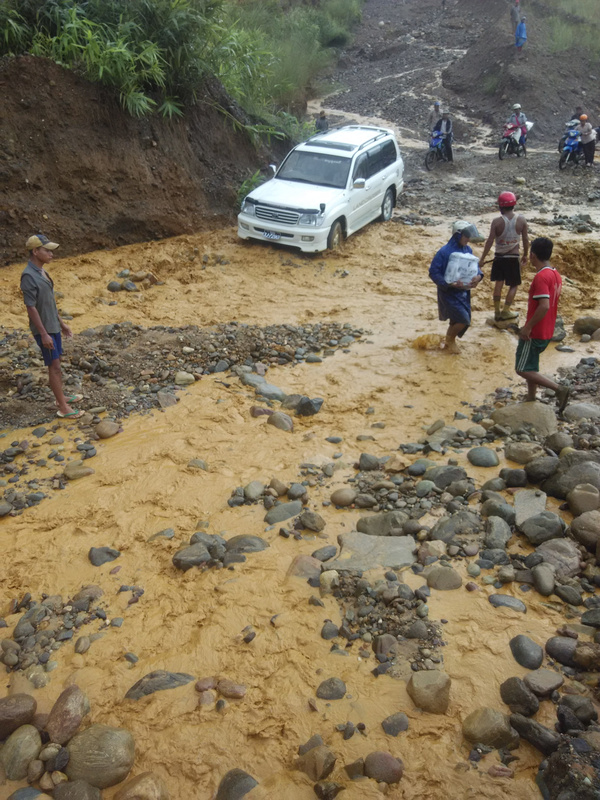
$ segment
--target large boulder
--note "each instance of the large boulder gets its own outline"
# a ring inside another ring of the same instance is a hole
[[[591,336],[600,326],[600,319],[592,316],[584,316],[575,320],[573,327],[574,333],[580,335],[586,334]]]
[[[380,567],[389,568],[397,568],[411,565],[416,561],[415,548],[415,540],[410,536],[377,536],[369,535],[356,531],[352,531],[338,535],[338,542],[341,548],[340,554],[336,560],[328,562],[328,569],[333,570],[366,570]]]
[[[17,693],[1,699],[0,700],[0,740],[4,740],[20,727],[30,722],[33,718],[36,712],[37,704],[36,700],[30,695],[22,693]]]
[[[600,420],[600,405],[592,403],[574,403],[568,405],[564,412],[564,415],[566,419],[572,422],[588,419],[595,421]]]
[[[449,517],[442,518],[435,524],[431,530],[431,539],[447,542],[451,540],[457,535],[470,534],[479,532],[481,524],[479,517],[471,511],[459,511]]]
[[[592,510],[584,513],[574,519],[571,524],[571,532],[574,538],[590,550],[595,552],[597,545],[600,540],[600,511],[596,510]]]
[[[72,738],[77,731],[85,715],[89,713],[90,707],[88,699],[81,689],[75,685],[71,685],[64,690],[56,701],[50,712],[46,725],[46,729],[50,736],[50,740],[63,745]]]
[[[516,441],[508,443],[505,447],[505,456],[508,460],[524,465],[533,460],[545,455],[544,448],[539,444],[535,442],[520,442]]]
[[[396,531],[401,531],[403,525],[409,517],[403,511],[388,511],[388,512],[362,517],[358,521],[356,527],[357,531],[370,536],[389,536]]]
[[[549,495],[561,499],[566,499],[570,491],[580,484],[589,484],[600,490],[600,455],[587,451],[576,451],[569,453],[560,459],[560,465],[556,472],[542,485],[542,489]]]
[[[538,435],[547,436],[557,431],[557,422],[555,413],[550,406],[537,402],[527,402],[507,405],[492,412],[491,417],[497,424],[515,431],[521,428],[532,428]]]
[[[9,736],[0,753],[0,764],[3,768],[7,778],[12,781],[21,780],[27,777],[29,763],[37,758],[42,748],[40,733],[33,725],[27,724],[21,726]]]
[[[537,515],[525,520],[520,526],[520,530],[527,539],[531,545],[536,546],[552,539],[562,538],[564,534],[564,524],[561,518],[552,512],[547,511],[543,511]]]
[[[407,691],[416,707],[433,714],[445,714],[449,704],[451,681],[450,677],[445,673],[437,670],[420,671],[413,674],[407,684]]]
[[[542,556],[544,562],[554,566],[558,578],[572,577],[578,573],[580,566],[580,556],[576,545],[568,539],[556,539],[545,542],[537,547],[535,552]]]
[[[133,765],[135,754],[135,745],[133,737],[127,730],[98,724],[94,724],[73,737],[68,744],[69,760],[65,770],[69,780],[82,780],[98,788],[103,789],[121,782],[127,777]]]
[[[580,484],[570,491],[567,497],[569,508],[574,517],[576,517],[587,512],[596,510],[600,508],[600,490],[590,484]]]
[[[473,711],[463,722],[462,729],[464,737],[473,744],[482,744],[489,747],[513,749],[518,746],[519,740],[518,734],[512,728],[508,717],[495,709],[484,707]]]

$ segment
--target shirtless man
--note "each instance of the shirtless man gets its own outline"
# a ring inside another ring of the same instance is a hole
[[[481,269],[487,255],[495,242],[495,253],[491,273],[491,280],[495,282],[493,293],[495,320],[510,320],[518,317],[518,313],[510,310],[518,288],[521,283],[521,265],[528,263],[529,245],[527,223],[524,217],[513,212],[518,198],[511,192],[502,192],[497,199],[501,216],[494,218],[491,224],[490,233],[485,245],[479,264]],[[509,287],[503,308],[501,309],[503,283]],[[519,260],[519,239],[523,242],[523,254]]]

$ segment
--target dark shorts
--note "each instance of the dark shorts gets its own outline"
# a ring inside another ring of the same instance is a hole
[[[53,361],[61,357],[63,353],[61,333],[56,333],[54,334],[49,334],[54,342],[54,349],[51,350],[42,346],[41,335],[35,333],[34,337],[42,353],[45,366],[50,366]]]
[[[539,358],[541,353],[548,347],[550,340],[531,339],[527,340],[519,339],[516,353],[515,370],[518,372],[539,372]]]
[[[491,281],[503,281],[509,286],[517,286],[522,283],[520,265],[520,260],[518,255],[510,255],[506,256],[495,256],[493,262],[491,272]]]

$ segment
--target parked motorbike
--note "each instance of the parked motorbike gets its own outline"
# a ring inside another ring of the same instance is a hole
[[[439,131],[432,131],[429,149],[425,157],[425,166],[428,171],[431,171],[436,162],[440,161],[447,162],[448,160],[446,153],[445,140],[446,134],[442,133]]]
[[[570,130],[576,128],[579,124],[581,120],[575,118],[568,122],[565,126],[565,131],[559,142],[558,148],[558,152],[562,154]]]
[[[524,143],[521,143],[521,127],[512,123],[506,123],[499,146],[499,159],[503,160],[505,156],[514,154],[518,157],[526,157],[526,147]],[[527,133],[533,126],[533,122],[526,122]]]
[[[576,128],[571,128],[567,133],[564,146],[559,161],[559,169],[563,170],[570,165],[574,166],[585,163],[585,158],[581,141],[581,136],[580,131]]]

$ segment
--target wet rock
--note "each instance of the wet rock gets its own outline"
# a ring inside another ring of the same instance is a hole
[[[317,414],[320,410],[324,401],[322,398],[313,398],[313,399],[303,396],[298,403],[296,407],[296,414],[299,416],[311,416]]]
[[[362,517],[357,522],[356,529],[363,534],[373,536],[391,536],[392,532],[402,528],[408,517],[404,512],[398,511],[391,511],[370,516]]]
[[[506,458],[511,461],[524,465],[546,454],[542,446],[534,442],[509,442],[504,449]]]
[[[426,639],[428,636],[428,629],[426,623],[421,619],[413,621],[406,630],[404,634],[407,639]]]
[[[346,685],[341,679],[333,677],[322,682],[317,689],[316,695],[318,699],[329,700],[333,700],[342,699],[346,693]],[[316,781],[319,778],[315,778]]]
[[[528,673],[524,678],[524,682],[531,691],[539,697],[545,697],[549,696],[564,684],[564,679],[562,675],[549,669],[542,668]]]
[[[203,543],[199,542],[184,548],[173,555],[172,560],[173,565],[178,569],[185,572],[193,567],[199,566],[211,560],[211,555]]]
[[[176,385],[185,386],[193,384],[195,382],[195,378],[193,374],[185,371],[181,370],[176,372],[174,379],[174,382]]]
[[[577,574],[579,570],[580,560],[579,552],[576,546],[573,542],[563,539],[556,539],[544,543],[536,547],[536,553],[542,556],[545,563],[549,563],[555,567],[557,577],[562,578],[571,577]]]
[[[572,489],[581,484],[589,484],[600,490],[600,464],[594,460],[594,454],[578,451],[570,454],[560,459],[560,465],[555,474],[542,484],[542,489],[549,495],[564,500]]]
[[[486,534],[484,542],[487,549],[504,549],[512,536],[512,532],[507,522],[500,517],[492,516],[486,520],[485,526]]]
[[[437,670],[428,670],[413,673],[407,684],[406,690],[416,707],[433,714],[445,714],[449,704],[451,681],[450,677],[445,673]]]
[[[318,579],[321,574],[322,562],[308,555],[300,554],[295,556],[287,572],[287,577],[297,577],[309,579],[314,578]]]
[[[20,727],[32,721],[37,709],[37,704],[35,699],[30,695],[22,693],[17,693],[0,699],[0,741],[5,739]]]
[[[242,535],[235,536],[228,540],[225,546],[228,553],[246,553],[259,552],[268,548],[269,544],[261,538],[257,536],[246,534],[240,534]]]
[[[547,498],[546,494],[538,490],[529,490],[525,489],[516,493],[514,500],[515,520],[518,528],[531,518],[536,517],[545,511]]]
[[[345,789],[344,785],[338,783],[326,781],[320,781],[315,784],[314,787],[315,794],[318,800],[334,800],[340,792]]]
[[[546,562],[533,567],[532,572],[533,585],[540,594],[547,597],[554,593],[555,587],[555,577],[554,570]]]
[[[320,532],[324,529],[326,524],[324,519],[316,512],[308,510],[304,510],[299,517],[299,521],[304,528],[316,532]]]
[[[111,420],[105,419],[100,422],[95,428],[95,432],[97,436],[101,439],[105,439],[110,438],[115,435],[119,432],[120,428],[119,424]]]
[[[409,726],[409,720],[405,713],[401,712],[397,712],[384,719],[381,724],[383,729],[386,734],[395,737],[399,735],[399,733],[406,731]]]
[[[581,619],[582,624],[596,628],[600,628],[600,608],[591,608],[583,613]]]
[[[65,744],[77,731],[83,719],[90,710],[89,700],[81,689],[75,685],[70,685],[59,696],[52,708],[48,717],[46,728],[50,736],[51,741],[60,744]]]
[[[169,793],[165,784],[161,778],[151,772],[145,772],[126,782],[114,796],[114,800],[169,800]]]
[[[502,748],[513,749],[518,746],[519,738],[516,732],[511,726],[509,718],[497,710],[488,707],[484,707],[474,711],[463,721],[462,730],[464,737],[469,741],[475,744],[480,744],[498,749]]]
[[[89,549],[88,557],[90,562],[97,567],[116,559],[121,555],[120,551],[114,549],[109,547],[93,547]]]
[[[574,606],[578,606],[582,604],[583,600],[581,592],[574,587],[567,585],[556,585],[554,591],[557,596],[566,603]]]
[[[364,774],[368,777],[380,782],[391,784],[397,783],[401,780],[404,769],[404,763],[399,759],[394,757],[390,754],[382,751],[374,751],[366,756],[364,763]]]
[[[298,516],[302,511],[303,506],[301,500],[296,500],[294,501],[280,504],[275,506],[267,512],[264,518],[265,523],[269,525],[282,522],[292,517]]]
[[[573,438],[567,433],[563,431],[559,431],[547,437],[544,442],[545,446],[559,455],[564,448],[573,447]]]
[[[537,697],[519,677],[512,677],[503,682],[500,687],[500,694],[504,703],[508,705],[512,713],[517,713],[528,717],[534,715],[539,709],[539,702]]]
[[[276,411],[267,418],[267,424],[271,425],[285,432],[292,432],[294,425],[292,418],[283,412]]]
[[[516,431],[524,426],[531,426],[537,434],[545,437],[557,432],[557,422],[555,413],[550,406],[537,402],[509,404],[493,411],[490,416],[496,424]]]
[[[380,463],[379,459],[375,456],[370,454],[365,453],[361,453],[358,466],[360,471],[371,471],[380,469]]]
[[[220,680],[217,685],[217,691],[223,696],[230,699],[240,699],[244,697],[246,693],[246,686],[225,678]]]
[[[469,511],[459,511],[451,516],[443,518],[436,523],[431,530],[431,539],[448,542],[458,535],[462,534],[477,533],[480,528],[480,521],[477,515]]]
[[[600,420],[600,405],[592,403],[570,403],[566,409],[565,408],[564,416],[567,420],[572,422],[584,419],[596,420]]]
[[[3,768],[8,780],[24,780],[27,776],[29,763],[37,758],[42,748],[42,744],[39,731],[32,725],[26,723],[9,735],[0,753],[0,764]]]
[[[519,714],[511,714],[510,719],[510,723],[520,736],[545,755],[548,756],[557,749],[561,742],[561,736],[535,721]]]
[[[215,800],[239,800],[251,791],[258,783],[250,774],[240,769],[231,769],[221,780],[216,795]]]
[[[304,744],[299,746],[298,751],[298,755],[302,756],[306,754],[310,750],[317,746],[324,745],[323,739],[319,734],[315,734]]]
[[[90,466],[85,466],[83,460],[78,459],[68,463],[63,472],[64,477],[68,480],[75,480],[94,474],[94,470]]]
[[[156,670],[146,675],[134,684],[125,695],[125,699],[136,700],[159,691],[176,688],[185,685],[194,680],[194,676],[184,673],[175,673],[162,670]]]
[[[244,488],[244,497],[248,500],[253,501],[257,501],[263,496],[265,489],[264,485],[261,481],[255,480],[247,484]]]
[[[65,771],[70,781],[82,780],[100,789],[107,788],[123,781],[130,772],[135,756],[135,746],[133,738],[125,729],[95,724],[76,734],[67,745],[70,758]]]
[[[575,518],[585,513],[597,510],[600,506],[600,491],[594,486],[590,484],[581,484],[573,488],[567,496],[567,501],[571,512]]]
[[[589,723],[598,719],[598,715],[591,699],[580,695],[572,694],[564,694],[560,700],[560,705],[566,705],[584,725],[588,725]]]
[[[379,566],[386,568],[398,568],[413,564],[417,558],[414,554],[415,542],[411,536],[393,536],[385,537],[369,535],[355,531],[338,535],[338,540],[341,550],[337,559],[328,563],[330,569],[343,570],[368,570]]]
[[[591,673],[600,671],[600,644],[591,642],[578,642],[573,654],[573,661],[580,669]]]
[[[337,759],[328,747],[321,745],[310,750],[304,755],[299,757],[296,762],[297,769],[308,775],[311,780],[316,781],[322,780],[330,775],[334,768]]]
[[[505,482],[507,488],[512,488],[525,487],[527,484],[527,475],[524,469],[502,469],[500,472],[500,476]]]
[[[498,456],[496,452],[488,447],[478,446],[473,448],[467,452],[467,457],[470,463],[478,467],[482,467],[486,468],[498,466],[499,462]]]
[[[353,489],[349,487],[344,487],[336,490],[330,495],[330,502],[334,505],[340,507],[348,507],[354,503],[357,495],[357,492]]]
[[[573,327],[574,333],[580,335],[586,334],[591,335],[600,327],[600,319],[590,316],[584,316],[575,320]]]
[[[431,588],[442,591],[458,589],[462,586],[462,578],[453,568],[445,566],[439,566],[431,569],[427,574],[427,585]]]
[[[331,620],[327,620],[324,624],[321,630],[321,637],[325,640],[330,640],[337,637],[339,634],[339,629]]]
[[[101,793],[99,789],[84,781],[77,780],[56,785],[53,791],[53,796],[54,800],[101,800]]]
[[[166,408],[171,407],[177,404],[178,400],[177,396],[171,392],[163,391],[159,391],[156,393],[156,397],[162,409]]]
[[[596,510],[593,510],[582,513],[571,522],[571,532],[574,538],[588,549],[595,552],[600,540],[600,511]],[[573,493],[571,491],[569,498]]]
[[[552,539],[561,538],[564,536],[564,524],[561,518],[557,515],[548,511],[543,511],[537,515],[528,518],[519,526],[522,533],[534,547]]]
[[[441,489],[446,489],[452,482],[463,480],[468,477],[465,470],[460,467],[449,465],[442,465],[440,466],[434,466],[427,469],[424,474],[425,478],[434,482],[437,487]]]
[[[488,518],[496,516],[501,518],[507,522],[510,526],[514,525],[516,517],[514,508],[502,499],[497,499],[492,498],[485,500],[481,507],[481,516]]]
[[[560,462],[558,458],[551,456],[544,456],[528,462],[525,466],[525,470],[529,483],[540,484],[552,477],[559,468]]]
[[[527,609],[524,603],[518,599],[509,595],[497,594],[491,594],[488,599],[491,604],[496,607],[506,607],[522,613],[526,613]]]
[[[328,561],[336,556],[337,552],[337,547],[334,545],[327,545],[315,551],[311,554],[312,557],[317,559],[322,562]]]

